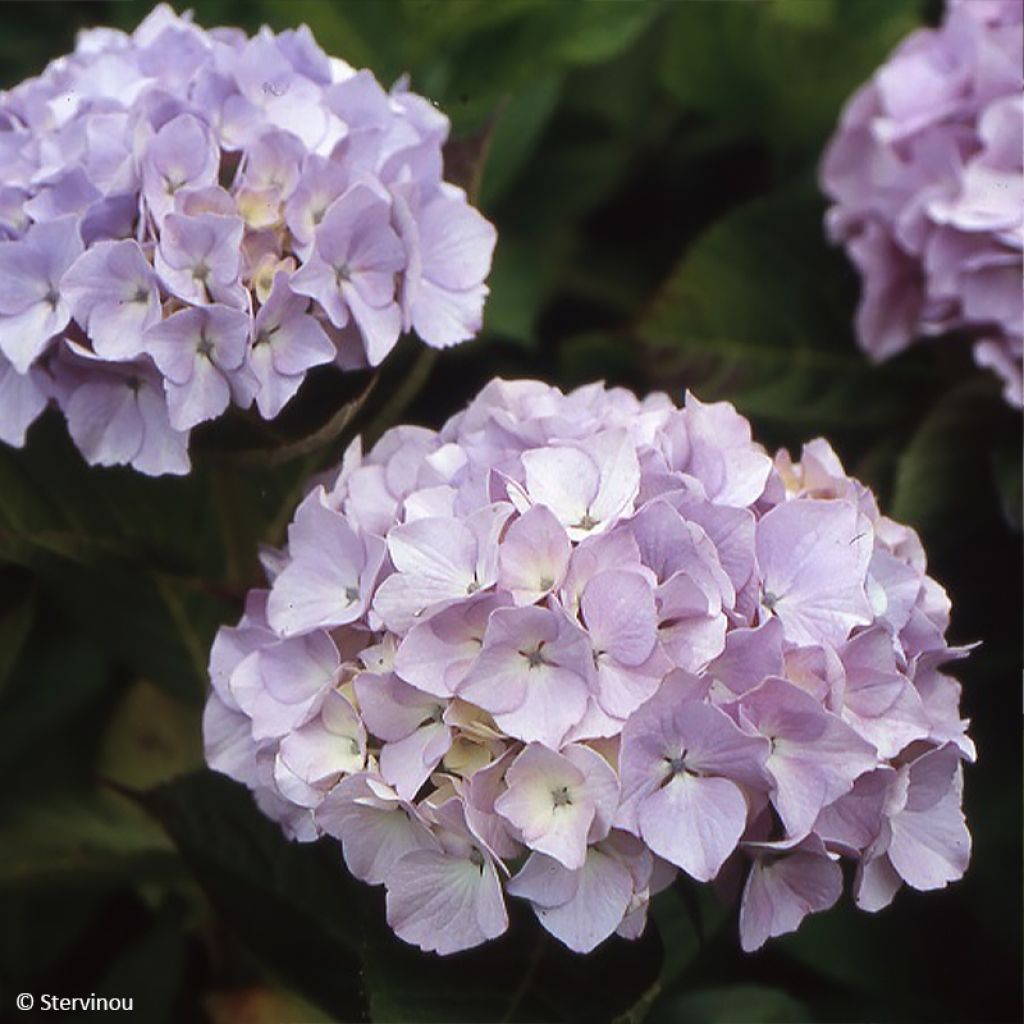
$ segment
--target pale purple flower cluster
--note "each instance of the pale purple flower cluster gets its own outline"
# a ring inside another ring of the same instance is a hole
[[[542,382],[496,380],[439,431],[396,426],[365,455],[356,441],[336,473],[317,482],[296,511],[285,552],[265,551],[269,589],[252,591],[239,625],[221,630],[212,648],[204,733],[209,764],[251,787],[261,808],[297,840],[336,836],[354,876],[386,887],[388,923],[403,940],[445,954],[497,937],[507,928],[505,894],[529,901],[543,926],[574,951],[589,951],[613,933],[636,938],[644,928],[650,897],[682,871],[700,882],[743,880],[739,929],[749,950],[836,902],[842,888],[841,857],[857,862],[854,898],[865,910],[883,908],[902,884],[934,890],[962,876],[971,843],[961,810],[961,762],[975,755],[959,713],[959,686],[941,667],[966,653],[943,640],[951,609],[913,530],[881,515],[868,488],[849,478],[826,441],[813,441],[795,464],[784,450],[773,459],[752,441],[749,423],[728,403],[702,404],[691,395],[680,410],[662,393],[643,399],[596,383],[566,395]]]
[[[1022,304],[1022,249],[1024,245],[1024,74],[1022,60],[1024,6],[1020,0],[950,0],[941,28],[919,30],[903,41],[885,64],[849,101],[822,163],[822,184],[834,204],[826,218],[831,239],[843,243],[862,276],[862,293],[856,324],[860,344],[873,359],[883,360],[906,348],[916,336],[963,329],[975,337],[975,361],[1001,375],[1007,402],[1023,405],[1024,311]]]
[[[105,28],[81,33],[74,53],[51,63],[43,74],[0,95],[0,441],[21,446],[28,427],[52,399],[65,413],[73,440],[91,464],[130,464],[146,474],[187,473],[189,431],[235,404],[272,420],[296,392],[310,367],[335,362],[344,370],[381,363],[403,331],[415,331],[428,345],[446,348],[479,331],[496,231],[444,178],[442,151],[449,119],[401,83],[386,93],[372,75],[323,54],[305,26],[276,35],[266,28],[250,39],[236,28],[205,31],[161,4],[130,35]]]

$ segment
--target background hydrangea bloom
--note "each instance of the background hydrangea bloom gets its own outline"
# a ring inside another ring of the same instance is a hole
[[[949,0],[943,23],[938,29],[921,29],[904,40],[881,69],[849,100],[821,168],[822,185],[835,204],[826,216],[831,239],[844,244],[862,276],[862,294],[856,322],[860,344],[873,359],[883,360],[903,350],[917,336],[963,329],[975,337],[975,360],[1001,375],[1007,401],[1023,405],[1024,313],[1021,284],[1024,241],[1024,75],[1022,71],[1022,7],[1018,0]]]
[[[297,391],[308,369],[336,361],[345,367],[380,364],[404,330],[414,330],[428,345],[447,348],[479,331],[496,232],[458,188],[444,181],[441,149],[449,128],[447,118],[400,83],[388,94],[371,75],[323,54],[305,27],[276,34],[265,28],[252,38],[228,28],[205,31],[162,4],[130,35],[104,28],[81,33],[75,51],[0,97],[0,149],[4,163],[0,233],[0,440],[21,446],[26,429],[50,400],[62,408],[81,453],[93,464],[127,463],[150,475],[187,472],[190,429],[222,414],[231,402],[272,419]]]
[[[690,394],[681,410],[662,393],[643,399],[595,383],[566,395],[540,382],[495,380],[439,431],[394,427],[365,455],[356,441],[338,471],[318,481],[296,511],[286,551],[268,555],[269,589],[253,591],[239,625],[221,630],[212,650],[205,730],[208,763],[252,788],[262,809],[298,841],[335,835],[355,876],[386,888],[389,924],[406,941],[443,954],[476,945],[506,930],[505,893],[527,900],[543,926],[571,949],[587,952],[613,933],[635,938],[642,932],[650,897],[681,871],[704,883],[727,873],[745,877],[740,910],[741,944],[750,950],[836,902],[842,887],[841,858],[855,863],[854,898],[869,911],[885,906],[902,884],[933,890],[961,876],[971,842],[961,810],[961,764],[975,755],[958,712],[959,686],[940,667],[966,653],[945,643],[950,602],[929,576],[915,531],[882,516],[869,489],[849,477],[825,440],[808,443],[797,463],[783,450],[774,459],[751,438],[749,424],[728,403],[702,404]]]

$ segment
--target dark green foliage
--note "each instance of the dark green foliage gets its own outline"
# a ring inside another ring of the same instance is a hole
[[[876,369],[856,349],[851,327],[858,285],[849,263],[824,240],[815,165],[844,100],[903,34],[937,8],[915,0],[764,0],[756,3],[641,0],[197,0],[199,23],[285,28],[307,20],[323,47],[389,82],[405,73],[453,119],[452,166],[500,229],[484,332],[479,340],[436,357],[405,341],[376,376],[315,371],[298,399],[272,426],[242,415],[196,431],[189,478],[152,480],[127,471],[87,468],[54,413],[33,427],[25,451],[0,447],[0,1020],[9,1018],[17,991],[134,996],[138,1021],[253,1020],[742,1022],[1020,1020],[1021,812],[1019,689],[1021,638],[1021,420],[1003,405],[994,382],[972,366],[966,342],[941,338]],[[842,906],[751,957],[739,952],[735,916],[709,892],[679,883],[656,899],[652,926],[637,944],[616,939],[587,959],[568,954],[517,904],[508,935],[487,947],[444,960],[408,949],[385,929],[383,895],[349,879],[335,843],[289,844],[240,786],[201,770],[199,728],[209,644],[218,626],[237,619],[245,590],[259,583],[258,544],[280,544],[305,478],[335,462],[357,431],[372,439],[395,421],[440,425],[494,375],[539,377],[567,387],[602,378],[616,384],[734,402],[766,445],[792,447],[821,434],[879,495],[883,510],[920,529],[936,576],[953,597],[952,641],[984,644],[958,671],[981,758],[966,774],[966,809],[976,846],[968,878],[942,894],[903,893],[878,917]],[[15,84],[72,47],[75,29],[88,24],[135,25],[149,5],[97,0],[5,5],[0,23],[1,85]]]

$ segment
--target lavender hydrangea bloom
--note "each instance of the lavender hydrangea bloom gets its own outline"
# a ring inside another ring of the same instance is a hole
[[[298,841],[334,835],[354,876],[385,888],[388,920],[398,935],[424,949],[447,953],[488,941],[506,928],[505,897],[526,899],[543,927],[573,950],[587,952],[614,934],[633,939],[644,931],[650,898],[681,871],[702,882],[744,876],[739,917],[742,946],[749,951],[832,905],[842,892],[841,858],[856,864],[854,898],[866,910],[882,908],[902,885],[933,890],[961,877],[971,844],[960,808],[962,762],[975,756],[958,709],[959,685],[941,669],[968,652],[945,643],[950,601],[928,574],[915,532],[881,515],[869,490],[849,477],[825,440],[811,441],[795,463],[784,450],[773,458],[751,439],[749,424],[728,403],[675,405],[663,394],[644,399],[594,384],[566,395],[539,382],[496,380],[439,431],[394,427],[365,455],[356,441],[335,473],[318,479],[296,511],[286,550],[268,555],[269,591],[253,591],[239,625],[221,630],[210,654],[211,691],[204,726],[209,764],[253,789],[259,806]]]
[[[444,177],[443,152],[449,119],[399,81],[389,93],[373,77],[321,52],[306,26],[276,34],[265,28],[251,38],[236,30],[206,30],[159,4],[131,34],[101,28],[80,33],[73,53],[0,96],[0,144],[5,174],[0,193],[0,441],[21,447],[28,428],[51,401],[61,409],[85,458],[98,464],[128,464],[146,474],[187,473],[190,430],[238,405],[273,420],[299,390],[310,368],[332,364],[344,369],[379,365],[405,330],[438,349],[468,340],[480,329],[496,231]],[[136,400],[123,404],[116,382],[141,381]],[[151,440],[144,444],[134,409],[144,402]],[[193,360],[201,322],[206,324],[209,352]],[[155,420],[169,411],[171,435]]]
[[[821,165],[822,186],[834,203],[826,218],[831,239],[843,243],[862,276],[862,294],[855,324],[860,344],[873,359],[883,360],[905,349],[916,337],[963,329],[975,337],[975,360],[1001,376],[1007,402],[1024,406],[1024,311],[1021,288],[1024,241],[1024,75],[1022,71],[1022,7],[1019,0],[949,0],[941,27],[917,31],[902,42],[881,69],[849,101]]]

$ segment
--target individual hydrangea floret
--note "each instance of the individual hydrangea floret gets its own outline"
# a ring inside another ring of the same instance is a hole
[[[353,876],[386,889],[387,920],[399,936],[423,949],[445,954],[486,942],[506,930],[506,897],[527,900],[542,926],[573,950],[587,952],[614,934],[635,939],[644,929],[650,898],[682,872],[698,882],[742,880],[739,920],[743,948],[754,949],[840,898],[843,859],[854,864],[853,898],[867,911],[886,906],[901,885],[933,890],[961,877],[971,843],[961,809],[961,764],[975,753],[958,712],[959,685],[942,667],[967,653],[945,643],[951,604],[927,571],[915,531],[882,515],[869,489],[850,478],[825,440],[811,441],[795,463],[784,450],[773,458],[751,438],[749,423],[728,403],[703,404],[690,394],[680,410],[662,393],[644,398],[596,384],[565,394],[540,382],[495,380],[438,432],[404,425],[388,431],[367,454],[354,442],[338,470],[315,481],[295,513],[285,550],[264,552],[269,586],[251,592],[239,625],[221,629],[213,646],[204,727],[208,764],[249,786],[262,810],[298,841],[335,836]]]
[[[1024,246],[1024,78],[1022,56],[1024,8],[1019,0],[948,0],[943,23],[936,29],[920,29],[905,39],[876,73],[848,102],[820,168],[823,188],[834,203],[826,216],[830,238],[845,245],[862,278],[862,293],[855,323],[860,344],[872,359],[885,360],[906,348],[915,338],[959,330],[975,338],[974,359],[1003,378],[1005,400],[1016,406],[1024,405],[1024,308],[1022,304],[1022,250]]]
[[[51,63],[42,74],[0,94],[0,149],[5,175],[0,191],[0,441],[22,447],[28,427],[51,402],[62,409],[77,447],[93,465],[128,464],[148,475],[188,473],[190,431],[236,405],[273,420],[297,393],[309,369],[334,363],[343,371],[380,364],[403,332],[414,332],[428,345],[441,349],[468,340],[480,330],[496,233],[461,190],[444,179],[442,151],[449,119],[400,81],[387,93],[372,75],[322,53],[306,26],[276,34],[265,28],[250,39],[236,29],[204,29],[161,4],[130,34],[103,28],[80,33],[74,52]]]

